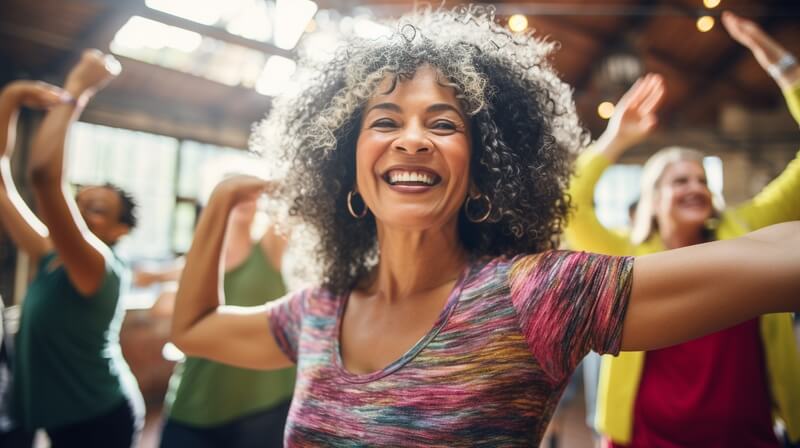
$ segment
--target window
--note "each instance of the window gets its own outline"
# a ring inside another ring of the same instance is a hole
[[[71,129],[67,148],[66,173],[68,181],[74,184],[93,185],[111,182],[131,193],[137,201],[139,222],[135,230],[117,245],[117,253],[128,261],[167,259],[186,252],[191,244],[196,218],[196,204],[205,202],[214,186],[227,174],[235,172],[257,174],[261,168],[260,159],[242,150],[174,139],[158,135],[79,122]]]

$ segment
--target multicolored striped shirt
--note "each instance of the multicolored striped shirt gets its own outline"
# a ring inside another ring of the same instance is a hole
[[[620,345],[623,320],[630,290],[633,259],[576,252],[552,251],[533,255],[474,260],[462,272],[434,327],[400,358],[382,370],[366,374],[352,374],[343,367],[338,335],[348,294],[337,296],[323,289],[305,290],[277,301],[270,309],[269,320],[276,342],[298,366],[298,378],[285,435],[286,447],[322,446],[346,447],[373,446],[478,447],[537,446],[574,367],[589,350],[617,354]]]

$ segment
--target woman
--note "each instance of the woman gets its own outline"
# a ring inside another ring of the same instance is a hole
[[[283,164],[286,176],[279,185],[249,177],[226,180],[215,190],[200,221],[177,294],[172,339],[184,352],[250,368],[271,369],[297,364],[298,376],[284,441],[288,446],[536,446],[573,368],[590,348],[603,353],[668,345],[764,312],[798,307],[800,262],[798,223],[776,226],[744,239],[638,258],[620,257],[551,251],[569,205],[564,199],[569,173],[569,151],[581,142],[568,89],[545,63],[547,45],[526,36],[513,36],[493,22],[490,12],[471,7],[452,12],[427,12],[402,19],[395,35],[383,40],[351,40],[298,97],[278,104],[256,138],[273,162]],[[220,305],[217,270],[228,214],[235,204],[266,191],[289,202],[289,214],[311,225],[321,241],[312,244],[324,273],[322,286],[298,292],[254,311]],[[713,287],[697,271],[716,278],[736,272],[737,281]],[[766,302],[748,300],[750,293],[769,284],[773,293]],[[740,266],[729,261],[734,253],[746,259]],[[704,310],[724,308],[726,312],[702,316]]]
[[[27,430],[45,429],[53,447],[130,447],[136,444],[143,421],[144,405],[135,380],[123,358],[119,344],[119,331],[125,310],[119,299],[127,278],[125,267],[110,248],[135,226],[134,203],[127,193],[110,185],[82,188],[74,201],[64,190],[63,176],[64,145],[68,129],[97,90],[103,87],[119,70],[117,62],[96,51],[87,51],[67,78],[64,89],[28,81],[15,81],[5,88],[0,96],[0,146],[4,151],[1,158],[0,220],[18,247],[32,258],[38,268],[25,296],[15,348],[13,391],[17,421]],[[23,105],[48,109],[31,145],[29,168],[41,222],[27,207],[18,194],[11,178],[10,153],[13,148],[18,108]]]
[[[795,343],[791,314],[770,314],[677,346],[646,352],[626,352],[617,357],[604,357],[600,373],[596,425],[613,446],[656,447],[779,446],[773,430],[773,414],[781,419],[791,439],[800,441],[800,355]],[[677,147],[663,149],[648,160],[643,171],[642,190],[631,233],[627,237],[604,229],[592,210],[594,186],[607,166],[650,133],[656,123],[655,112],[664,93],[663,82],[658,75],[647,75],[621,99],[607,129],[592,148],[581,155],[570,192],[578,210],[565,232],[572,248],[616,255],[642,255],[719,239],[729,239],[777,222],[800,219],[800,159],[793,160],[784,172],[751,201],[723,211],[707,185],[701,152]],[[748,46],[766,69],[787,52],[754,24],[727,12],[722,20],[733,37]],[[800,68],[794,66],[777,74],[776,79],[796,120],[800,123]]]
[[[295,369],[267,372],[238,368],[201,358],[189,357],[175,367],[166,400],[168,418],[162,433],[160,447],[225,447],[236,448],[259,447],[281,447],[284,427],[294,387]],[[280,297],[287,292],[280,271],[287,240],[272,227],[256,242],[251,239],[251,229],[257,212],[256,201],[247,201],[236,206],[231,214],[225,239],[223,288],[229,304],[243,306],[255,306]]]

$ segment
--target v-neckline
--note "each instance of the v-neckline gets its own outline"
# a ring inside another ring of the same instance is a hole
[[[353,373],[345,368],[341,352],[341,331],[344,314],[351,290],[338,297],[338,307],[334,332],[335,336],[335,341],[333,353],[333,362],[337,371],[345,380],[355,383],[367,383],[384,377],[396,371],[418,355],[420,351],[426,347],[431,340],[437,336],[447,323],[457,304],[465,283],[471,275],[473,263],[469,261],[462,270],[448,297],[444,306],[432,328],[414,344],[400,357],[381,369],[367,373]]]

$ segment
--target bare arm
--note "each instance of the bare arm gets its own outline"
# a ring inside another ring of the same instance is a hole
[[[18,248],[36,260],[52,249],[52,245],[48,237],[48,230],[29,208],[17,191],[12,175],[11,158],[15,146],[17,121],[20,107],[49,108],[64,101],[64,93],[61,89],[41,82],[25,81],[15,81],[0,91],[0,222]]]
[[[190,249],[186,256],[186,262],[178,289],[173,316],[171,340],[187,355],[203,357],[233,365],[256,369],[277,369],[293,364],[279,348],[271,333],[265,307],[242,307],[224,306],[224,293],[221,287],[222,270],[220,264],[228,216],[235,205],[241,201],[250,199],[262,193],[268,186],[263,180],[245,176],[228,178],[216,188],[202,214]]]
[[[650,350],[679,343],[738,323],[765,313],[800,310],[800,220],[767,227],[737,239],[691,246],[636,258],[630,302],[624,324],[622,350]]]
[[[733,39],[748,48],[762,67],[769,72],[769,67],[779,62],[784,55],[789,55],[788,51],[761,29],[755,22],[738,16],[727,10],[722,16],[722,23]],[[800,82],[800,65],[796,64],[778,73],[773,77],[781,89],[788,89]]]
[[[65,140],[70,126],[78,117],[93,94],[117,74],[109,69],[102,54],[95,50],[85,52],[79,63],[68,76],[65,89],[76,101],[60,105],[51,109],[44,119],[33,140],[29,171],[41,216],[50,231],[50,237],[72,283],[83,296],[91,296],[100,288],[105,273],[104,244],[89,231],[79,212],[73,199],[64,187],[62,176]]]

